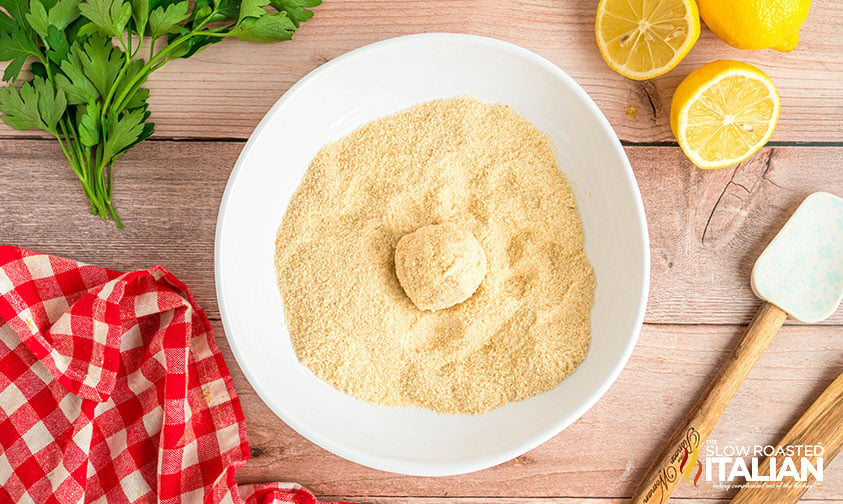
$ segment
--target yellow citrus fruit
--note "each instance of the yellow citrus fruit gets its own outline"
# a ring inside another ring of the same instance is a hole
[[[776,89],[770,78],[758,68],[743,62],[731,60],[719,60],[707,64],[693,71],[679,85],[673,95],[670,112],[670,124],[677,141],[690,160],[700,168],[711,169],[734,165],[746,159],[759,150],[770,138],[775,128],[780,110],[780,100]]]
[[[799,30],[809,12],[811,0],[698,0],[699,12],[703,20],[712,31],[728,44],[741,49],[766,49],[771,48],[785,52],[793,50],[798,42]]]
[[[698,9],[694,0],[600,0],[597,10],[595,30],[598,47],[603,58],[613,70],[626,77],[638,80],[654,78],[671,70],[685,57],[699,37],[700,29]]]

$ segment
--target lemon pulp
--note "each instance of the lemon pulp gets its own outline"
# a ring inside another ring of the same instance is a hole
[[[601,0],[598,6],[595,27],[597,43],[603,58],[612,69],[624,76],[638,80],[649,79],[665,73],[675,67],[689,51],[699,36],[700,31],[698,10],[694,0]]]
[[[769,139],[775,127],[780,107],[779,98],[775,87],[769,77],[760,70],[746,63],[728,60],[722,60],[710,63],[694,71],[677,87],[671,106],[671,126],[681,147],[692,161],[701,168],[718,168],[732,165],[744,160],[760,149]]]

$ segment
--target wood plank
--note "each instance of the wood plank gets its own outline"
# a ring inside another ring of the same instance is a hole
[[[219,318],[213,279],[213,245],[216,217],[225,182],[242,146],[242,142],[147,142],[120,160],[116,176],[116,203],[127,226],[123,231],[86,214],[86,205],[78,185],[53,141],[5,140],[0,145],[0,241],[122,270],[145,268],[157,262],[165,265],[188,284],[211,317]],[[767,149],[738,168],[707,172],[691,167],[677,147],[627,147],[639,183],[647,212],[651,239],[652,279],[647,322],[747,324],[759,304],[749,288],[750,270],[756,258],[805,194],[821,189],[843,195],[843,147],[778,147]],[[843,324],[843,309],[826,322]]]
[[[796,50],[787,54],[771,51],[740,51],[725,44],[704,27],[699,42],[679,67],[665,76],[646,82],[631,81],[614,73],[603,62],[595,45],[593,28],[596,2],[561,2],[557,0],[478,0],[470,2],[411,0],[396,2],[385,0],[329,0],[317,9],[314,19],[305,24],[292,42],[262,46],[227,40],[190,59],[173,61],[156,72],[150,82],[152,116],[160,138],[246,138],[267,110],[293,83],[321,64],[352,49],[390,37],[421,32],[462,32],[504,39],[535,51],[567,71],[596,101],[623,140],[638,142],[674,140],[668,128],[669,102],[674,88],[692,69],[715,59],[731,58],[752,62],[770,74],[781,93],[783,109],[774,141],[838,141],[843,117],[843,33],[843,3],[828,1],[814,2]],[[21,136],[6,126],[0,125],[0,136]],[[626,112],[631,105],[638,113],[631,118]]]
[[[704,323],[748,323],[760,304],[751,291],[750,274],[756,259],[807,194],[822,190],[843,196],[843,170],[836,168],[843,160],[840,149],[787,148],[783,147],[766,148],[736,168],[713,171],[697,170],[677,148],[666,147],[661,149],[628,148],[627,152],[639,183],[646,209],[651,242],[651,287],[647,318],[649,322],[674,323],[681,321]],[[843,319],[843,311],[839,310],[826,322],[839,324]]]
[[[584,500],[582,497],[552,497],[518,498],[519,499],[486,497],[479,498],[469,497],[402,497],[398,498],[392,497],[369,497],[363,496],[360,500],[365,500],[366,504],[393,504],[397,503],[410,504],[535,504],[625,504],[629,499],[609,498],[588,498]],[[724,504],[724,500],[715,499],[675,498],[670,501],[685,504]],[[802,499],[799,504],[830,504],[842,502],[837,500],[824,500]],[[326,500],[335,500],[349,498],[346,496],[321,496]]]
[[[214,325],[242,397],[255,457],[238,473],[241,481],[297,480],[322,494],[354,496],[457,495],[489,496],[568,495],[619,497],[629,495],[641,471],[707,382],[741,331],[740,327],[648,325],[629,365],[611,391],[585,417],[545,445],[507,464],[468,476],[441,479],[407,478],[370,470],[334,457],[299,437],[274,416],[251,389],[235,365],[218,322]],[[215,218],[224,182],[243,143],[197,142],[147,142],[120,162],[117,202],[129,227],[122,232],[83,213],[84,199],[53,142],[20,140],[0,142],[0,240],[127,271],[162,261],[190,285],[211,316],[217,315],[213,292],[212,249]],[[843,193],[837,172],[824,171],[840,164],[843,148],[774,148],[767,175],[752,189],[753,160],[734,175],[729,171],[701,172],[684,164],[676,147],[630,147],[628,151],[641,184],[653,234],[654,285],[648,318],[660,321],[738,323],[751,314],[752,299],[745,287],[749,269],[735,257],[758,252],[735,253],[741,242],[765,242],[769,237],[753,235],[749,221],[771,226],[787,214],[788,202],[815,188],[810,181],[824,181],[837,193]],[[722,443],[775,443],[842,366],[843,332],[839,327],[787,327],[775,341],[736,398],[714,435]],[[713,241],[720,247],[708,252],[701,242],[699,224],[724,189],[743,190],[735,184],[750,188],[746,201],[760,198],[748,212],[724,207],[737,223],[724,218],[722,237]],[[810,492],[809,498],[843,498],[840,463],[827,470],[827,486]],[[679,497],[722,497],[722,490],[680,487]],[[708,313],[689,311],[684,297],[711,305]],[[731,270],[733,275],[716,276],[705,273],[715,266]],[[675,274],[678,287],[672,291],[665,275]],[[664,254],[665,261],[660,270],[655,261]],[[774,216],[761,215],[765,206]],[[716,253],[731,246],[733,253]]]
[[[466,475],[441,478],[406,477],[369,469],[333,456],[302,438],[279,420],[257,396],[233,361],[219,322],[213,325],[231,370],[244,407],[253,457],[236,475],[240,482],[283,480],[301,482],[319,494],[341,497],[374,495],[395,497],[424,495],[525,497],[538,496],[628,497],[651,460],[711,378],[742,331],[740,327],[647,325],[626,369],[604,397],[578,421],[545,444],[509,462],[490,469]],[[843,331],[836,327],[818,326],[786,327],[772,344],[735,397],[711,437],[720,445],[775,444],[802,412],[837,375],[843,363]],[[824,488],[809,489],[806,499],[843,499],[843,463],[836,461],[824,469]],[[729,498],[734,491],[681,483],[674,496],[690,498]],[[387,499],[379,502],[409,502]]]
[[[119,161],[114,177],[114,200],[125,226],[124,230],[89,214],[87,201],[78,182],[54,141],[3,140],[0,146],[0,242],[24,247],[122,271],[147,268],[157,263],[165,265],[192,289],[197,299],[211,317],[219,317],[214,287],[213,252],[216,217],[227,177],[242,147],[243,143],[176,143],[146,142]]]

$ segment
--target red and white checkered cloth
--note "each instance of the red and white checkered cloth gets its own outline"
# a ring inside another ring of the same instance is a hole
[[[0,246],[0,484],[0,502],[68,503],[89,502],[235,503],[264,504],[283,502],[318,504],[313,494],[295,484],[236,485],[235,472],[249,457],[244,417],[226,365],[216,345],[209,321],[185,286],[162,266],[125,274],[9,246]]]

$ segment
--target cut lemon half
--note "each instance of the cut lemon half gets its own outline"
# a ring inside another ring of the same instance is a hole
[[[659,76],[674,68],[687,54],[698,39],[700,32],[700,23],[697,5],[694,0],[601,0],[598,4],[595,27],[597,45],[604,60],[616,72],[631,79],[644,80]]]
[[[771,137],[776,125],[780,109],[780,100],[775,86],[769,77],[758,68],[743,62],[731,60],[719,60],[707,64],[695,70],[680,83],[673,95],[670,113],[670,124],[677,141],[690,160],[700,168],[711,169],[734,165],[746,159],[759,150]]]

